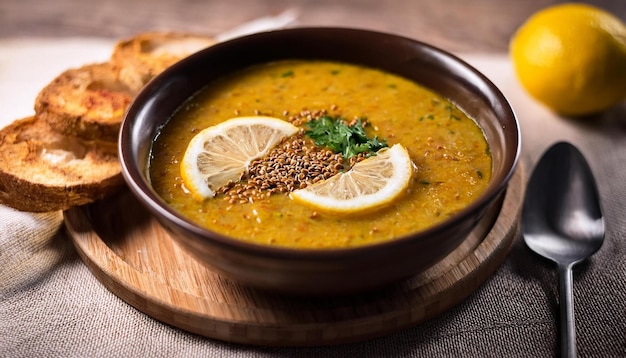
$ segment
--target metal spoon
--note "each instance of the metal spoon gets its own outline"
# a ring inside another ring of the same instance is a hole
[[[604,237],[604,221],[599,202],[598,190],[592,173],[586,160],[577,148],[567,142],[560,142],[548,149],[538,163],[529,181],[526,193],[522,216],[523,237],[528,247],[538,254],[553,261],[558,265],[559,279],[561,346],[562,357],[576,357],[576,352],[572,284],[572,266],[591,256],[601,247]]]

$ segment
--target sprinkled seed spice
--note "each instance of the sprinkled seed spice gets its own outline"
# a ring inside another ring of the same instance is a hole
[[[287,116],[287,121],[296,126],[300,127],[312,120],[327,116],[329,115],[328,111],[324,109],[319,110],[304,110],[298,113],[290,116],[288,111],[283,111],[283,115]],[[360,119],[364,127],[370,125],[366,118],[355,116],[354,118],[348,121],[345,121],[348,126],[353,126],[357,123]],[[340,113],[338,105],[331,105],[330,108],[334,113]]]
[[[296,114],[287,117],[287,121],[293,124],[293,125],[301,127],[308,122],[314,119],[322,117],[328,115],[327,110],[322,109],[320,110],[304,110]],[[338,110],[338,107],[334,105],[330,107],[334,110]],[[288,114],[288,111],[283,113]]]
[[[335,154],[331,150],[315,146],[312,141],[307,139],[300,133],[286,139],[280,144],[270,151],[267,156],[256,160],[251,163],[247,172],[241,180],[218,189],[218,194],[224,195],[224,199],[232,203],[240,203],[253,202],[270,196],[276,193],[288,193],[292,191],[331,177],[344,170],[344,160],[342,154]]]
[[[364,154],[352,157],[346,161],[341,153],[335,153],[329,149],[316,146],[313,141],[305,137],[303,131],[284,140],[264,157],[256,160],[251,163],[246,174],[238,182],[231,182],[216,192],[231,204],[254,202],[268,197],[277,193],[288,193],[329,178],[341,172],[349,170],[353,165],[366,158]],[[327,115],[327,110],[305,110],[288,117],[288,121],[295,125],[301,126],[311,120]],[[334,105],[333,110],[338,109]]]

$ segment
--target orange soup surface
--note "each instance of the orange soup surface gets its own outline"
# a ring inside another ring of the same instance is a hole
[[[172,207],[199,225],[216,232],[252,243],[295,248],[346,248],[392,240],[430,227],[448,218],[467,206],[484,191],[490,180],[492,169],[492,158],[483,132],[476,122],[448,100],[428,89],[407,79],[378,70],[350,64],[320,61],[289,60],[258,65],[211,83],[183,105],[161,130],[153,145],[149,170],[151,182],[157,193]],[[185,189],[180,174],[180,163],[190,139],[201,130],[234,117],[262,115],[288,120],[296,114],[317,113],[321,111],[330,115],[347,119],[366,118],[369,125],[365,127],[367,134],[385,139],[389,146],[399,142],[407,149],[416,168],[414,177],[405,195],[387,206],[367,214],[340,215],[322,212],[295,202],[283,192],[262,199],[244,203],[234,202],[221,195],[202,201],[195,200]]]

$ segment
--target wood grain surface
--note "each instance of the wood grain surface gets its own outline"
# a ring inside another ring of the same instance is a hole
[[[208,337],[232,342],[263,345],[299,346],[324,345],[352,342],[384,335],[418,324],[439,314],[455,305],[472,293],[493,273],[504,259],[518,232],[518,223],[523,192],[523,168],[519,167],[509,185],[499,214],[487,236],[472,232],[461,246],[444,259],[426,271],[407,280],[380,290],[352,295],[325,297],[301,297],[282,295],[247,287],[215,274],[197,262],[184,252],[128,191],[110,199],[67,211],[65,215],[66,228],[81,257],[95,276],[111,291],[139,310],[156,319],[187,331]]]

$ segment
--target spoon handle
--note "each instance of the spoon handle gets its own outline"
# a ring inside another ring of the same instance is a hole
[[[558,267],[560,287],[560,315],[561,337],[561,357],[573,358],[576,357],[576,343],[574,317],[573,304],[573,285],[572,264],[559,264]]]

